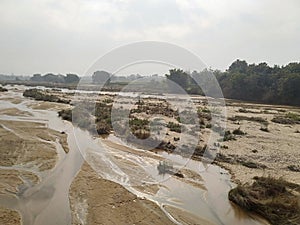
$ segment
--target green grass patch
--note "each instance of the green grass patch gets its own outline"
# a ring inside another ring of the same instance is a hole
[[[181,125],[177,123],[171,122],[170,121],[167,125],[167,126],[170,130],[171,131],[179,133],[181,133]]]

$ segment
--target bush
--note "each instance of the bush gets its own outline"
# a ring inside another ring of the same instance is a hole
[[[96,125],[96,130],[99,135],[108,134],[110,133],[112,126],[111,128],[110,124],[104,121],[99,121]]]
[[[294,120],[293,122],[291,119],[281,116],[278,116],[274,117],[271,121],[275,123],[284,124],[294,124]]]
[[[236,135],[246,135],[246,133],[241,130],[240,127],[237,129],[233,130],[233,134]]]
[[[175,141],[179,141],[181,139],[178,137],[174,137],[173,140]]]
[[[158,165],[157,168],[159,172],[159,174],[169,174],[174,175],[180,178],[184,178],[184,175],[179,171],[175,171],[173,166],[172,163],[164,161],[158,163],[160,164]]]
[[[208,123],[208,125],[207,123],[205,127],[208,128],[212,128],[212,127],[211,123]]]
[[[280,116],[275,116],[271,121],[276,123],[283,124],[300,124],[300,115],[295,113],[290,112],[288,113],[283,116],[282,115]]]
[[[66,109],[68,110],[62,110],[58,112],[58,116],[65,120],[72,121],[72,110],[70,109]]]
[[[269,127],[261,127],[260,130],[266,132],[270,132],[268,128]]]
[[[232,135],[230,131],[225,131],[223,139],[224,143],[225,141],[236,140],[235,136],[233,134]]]
[[[181,133],[181,125],[176,123],[170,122],[167,124],[167,126],[170,130],[174,132]]]
[[[286,114],[286,118],[288,118],[296,122],[300,122],[300,115],[295,113],[290,112]]]
[[[296,172],[300,172],[300,166],[298,165],[289,165],[287,168],[291,171]]]
[[[262,123],[267,123],[267,120],[263,118],[259,117],[255,117],[239,116],[235,116],[233,117],[229,117],[228,120],[235,121],[239,121],[243,120],[255,122]]]
[[[130,126],[135,128],[138,129],[144,128],[149,125],[149,121],[145,119],[142,119],[134,118],[130,120],[129,123]]]
[[[7,92],[9,90],[0,86],[0,92]]]

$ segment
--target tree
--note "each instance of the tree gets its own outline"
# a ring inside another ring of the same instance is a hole
[[[59,83],[64,83],[64,76],[62,75],[55,75],[51,73],[49,73],[43,76],[43,80],[44,82]]]
[[[73,74],[67,74],[65,78],[65,83],[78,83],[80,79],[78,76],[79,75]]]
[[[102,84],[109,82],[110,82],[110,78],[111,74],[105,71],[97,71],[93,73],[92,77],[93,83],[99,84],[100,83],[104,83]]]
[[[200,72],[193,71],[191,75],[179,69],[172,69],[166,77],[179,85],[189,94],[202,94],[202,91],[210,96],[214,96],[214,91],[215,85],[212,73],[215,75],[223,92],[224,98],[229,98],[242,100],[276,104],[300,105],[300,63],[289,63],[288,65],[280,67],[277,65],[270,67],[267,63],[263,62],[258,64],[249,64],[243,60],[235,60],[225,72],[218,71],[204,70]],[[198,85],[200,83],[204,90],[201,90]]]
[[[228,70],[228,72],[232,73],[233,72],[245,73],[247,71],[248,65],[246,61],[237,59],[236,61],[232,63]]]
[[[30,81],[40,82],[44,80],[43,79],[41,75],[42,74],[34,74],[30,79]]]
[[[166,74],[166,78],[176,83],[180,86],[185,90],[187,90],[189,87],[191,77],[185,72],[183,70],[179,69],[171,69],[170,71],[169,69],[169,74]]]

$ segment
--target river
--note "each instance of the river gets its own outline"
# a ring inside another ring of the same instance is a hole
[[[29,117],[0,115],[0,120],[27,121],[43,121],[50,129],[67,132],[70,151],[67,155],[58,145],[58,162],[51,172],[45,175],[39,184],[35,185],[26,184],[21,187],[16,195],[0,195],[0,205],[19,211],[22,217],[23,225],[38,225],[71,224],[71,216],[69,198],[69,188],[85,159],[94,159],[89,161],[90,165],[104,178],[120,184],[127,189],[140,197],[144,197],[155,202],[171,217],[165,209],[165,206],[174,206],[205,219],[215,224],[242,224],[246,225],[265,224],[263,221],[252,215],[246,213],[237,208],[230,203],[227,196],[229,190],[236,185],[230,181],[230,174],[225,170],[215,165],[207,164],[192,160],[187,160],[179,156],[160,152],[157,159],[157,154],[148,152],[144,157],[137,153],[143,151],[137,148],[132,151],[125,151],[121,148],[104,143],[114,143],[123,144],[112,135],[104,142],[92,136],[87,132],[75,127],[70,123],[60,119],[55,110],[39,110],[31,108],[31,104],[35,101],[23,97],[21,92],[10,88],[9,92],[1,94],[0,109],[15,108],[33,114]],[[185,169],[193,171],[203,178],[197,187],[174,177],[159,175],[156,167],[160,158],[167,159],[177,165],[185,165]],[[157,193],[153,194],[146,193],[135,187],[135,182],[146,183],[152,183],[159,182],[159,189]],[[21,103],[13,103],[6,98],[21,98]],[[143,178],[141,181],[141,175],[137,171],[143,171]],[[131,169],[129,165],[134,165],[136,169]],[[38,171],[32,171],[38,174]]]

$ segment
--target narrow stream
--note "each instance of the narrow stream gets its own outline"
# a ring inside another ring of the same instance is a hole
[[[71,123],[64,121],[57,117],[57,113],[50,110],[35,110],[29,107],[33,100],[23,98],[20,92],[15,92],[11,90],[0,98],[17,97],[22,99],[21,103],[15,104],[5,100],[0,100],[0,109],[14,108],[31,113],[32,117],[0,115],[0,120],[29,121],[44,121],[50,129],[67,132],[70,151],[67,155],[58,145],[59,159],[54,169],[49,174],[41,174],[33,169],[29,170],[43,177],[42,181],[36,185],[27,184],[27,187],[23,187],[16,195],[0,195],[0,205],[20,211],[22,217],[23,225],[38,225],[71,224],[71,215],[69,201],[69,189],[85,158],[95,170],[104,178],[120,184],[133,193],[146,198],[155,202],[163,208],[166,205],[177,207],[216,224],[242,224],[246,225],[263,224],[260,220],[233,207],[228,200],[227,193],[235,185],[230,182],[230,176],[228,172],[217,166],[211,165],[205,165],[200,162],[185,159],[177,155],[148,153],[142,157],[138,152],[146,153],[136,148],[132,153],[107,144],[93,137],[86,131],[73,127]],[[198,173],[202,178],[201,184],[204,188],[195,187],[172,176],[165,177],[159,174],[156,168],[160,160],[159,158],[167,159],[178,165],[185,165],[185,168]],[[135,184],[155,184],[159,181],[159,189],[156,194],[146,193],[135,187]],[[13,167],[1,167],[1,169],[23,169],[14,165]],[[107,140],[117,142],[113,136]]]

